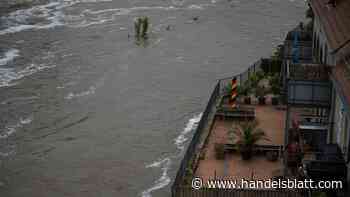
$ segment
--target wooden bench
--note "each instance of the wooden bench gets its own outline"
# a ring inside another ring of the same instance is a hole
[[[255,109],[250,107],[240,107],[232,108],[231,106],[225,105],[224,106],[220,106],[217,108],[216,115],[224,118],[233,118],[244,119],[248,119],[250,120],[255,119],[256,116]]]
[[[283,146],[279,145],[254,145],[253,148],[254,151],[257,152],[264,152],[275,151],[279,153],[279,155],[281,155],[283,150]],[[238,145],[236,144],[232,144],[226,143],[228,144],[224,144],[224,151],[227,152],[237,152],[238,150]]]

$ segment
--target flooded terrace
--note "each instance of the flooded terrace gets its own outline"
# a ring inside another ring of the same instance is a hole
[[[254,119],[258,122],[258,128],[264,130],[268,140],[259,140],[255,146],[253,155],[251,159],[247,160],[242,159],[237,145],[230,132],[230,131],[241,122],[247,120],[240,120],[236,118],[228,118],[221,115],[217,115],[214,121],[207,143],[201,153],[201,157],[198,163],[198,167],[195,173],[195,177],[200,177],[204,180],[219,178],[228,178],[238,180],[244,179],[255,180],[260,180],[273,178],[282,175],[283,169],[283,164],[281,155],[284,142],[284,133],[285,111],[283,107],[271,105],[269,100],[266,105],[259,105],[255,104],[251,105],[241,105],[241,107],[249,107],[255,111],[255,115]],[[216,147],[219,144],[224,144],[224,156],[222,159],[218,159],[216,155]],[[270,154],[275,155],[275,158],[270,158]]]

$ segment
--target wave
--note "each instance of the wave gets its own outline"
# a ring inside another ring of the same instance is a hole
[[[0,30],[0,35],[9,34],[31,29],[46,29],[55,27],[63,25],[62,21],[63,15],[61,9],[68,6],[70,4],[64,3],[56,2],[52,2],[45,5],[35,6],[31,8],[16,11],[11,13],[7,16],[2,17],[1,20],[4,21],[6,29]]]
[[[70,100],[74,98],[79,97],[87,96],[93,94],[95,94],[96,87],[92,86],[90,86],[88,90],[78,93],[74,93],[72,92],[68,94],[65,98],[65,99]]]
[[[0,66],[6,65],[8,63],[12,61],[17,57],[19,56],[19,50],[15,49],[10,49],[9,51],[5,52],[5,53],[1,59],[0,57]]]
[[[16,69],[12,68],[0,68],[0,87],[6,87],[16,85],[16,83],[13,83],[13,82],[23,78],[46,69],[55,67],[55,65],[37,64],[31,63],[33,64],[31,64],[23,69],[18,71]]]
[[[171,166],[171,159],[169,158],[165,158],[165,159],[158,161],[146,166],[146,168],[150,168],[161,167],[162,172],[161,177],[156,180],[153,186],[146,190],[142,192],[142,197],[152,197],[151,192],[158,190],[168,185],[171,181],[170,176],[169,178],[168,172]]]
[[[45,5],[41,5],[26,9],[14,11],[7,16],[1,17],[0,20],[4,22],[5,29],[0,29],[0,35],[22,32],[26,30],[33,30],[48,29],[60,26],[66,26],[75,28],[88,27],[88,26],[101,24],[115,20],[117,16],[130,14],[137,11],[158,10],[162,11],[179,10],[194,10],[203,9],[211,4],[206,4],[183,6],[183,1],[177,1],[174,6],[163,7],[161,6],[154,6],[146,7],[148,6],[125,8],[115,8],[93,11],[87,9],[76,15],[67,15],[64,13],[64,9],[80,3],[92,3],[111,2],[111,0],[74,0],[70,1],[66,0],[61,0],[52,2]]]
[[[0,134],[0,139],[5,139],[14,134],[18,129],[24,127],[22,126],[30,124],[33,120],[33,118],[32,117],[28,117],[26,118],[20,118],[20,119],[17,124],[13,125],[12,125],[5,127],[4,131],[1,133]]]
[[[199,114],[190,119],[186,125],[186,127],[184,129],[180,134],[175,140],[175,144],[179,150],[183,151],[184,150],[185,142],[188,140],[187,135],[196,128],[197,128],[199,122],[202,116],[202,112],[201,114]]]
[[[155,191],[163,188],[167,186],[171,181],[170,177],[169,177],[168,173],[171,167],[172,159],[176,159],[179,155],[180,154],[175,154],[170,156],[163,159],[160,159],[150,164],[146,165],[146,168],[161,168],[162,173],[160,178],[157,179],[151,187],[146,190],[142,192],[142,197],[152,197],[151,193]],[[182,131],[175,139],[175,144],[178,150],[182,153],[185,145],[185,143],[188,139],[187,136],[190,132],[195,130],[197,127],[200,120],[202,116],[202,112],[201,114],[196,115],[189,119],[185,127]]]

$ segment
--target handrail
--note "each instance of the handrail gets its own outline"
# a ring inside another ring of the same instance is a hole
[[[174,196],[175,188],[182,185],[183,178],[185,177],[188,166],[193,160],[195,156],[196,152],[197,145],[200,139],[202,133],[201,133],[204,128],[205,125],[208,120],[209,114],[214,103],[217,99],[220,93],[220,83],[218,82],[215,87],[213,91],[203,114],[198,124],[197,128],[189,145],[180,164],[180,167],[176,175],[176,177],[172,187],[172,192]]]

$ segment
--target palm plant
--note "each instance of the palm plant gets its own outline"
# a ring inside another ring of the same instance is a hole
[[[148,17],[144,17],[142,20],[142,25],[143,23],[142,30],[142,36],[143,38],[147,38],[148,29],[149,25],[149,22]]]
[[[246,121],[241,123],[236,126],[233,127],[232,131],[236,137],[237,141],[236,142],[238,146],[243,160],[247,160],[251,158],[253,150],[253,146],[259,141],[261,140],[265,140],[269,141],[264,130],[257,128],[258,124],[258,121],[254,120],[256,121]]]
[[[135,33],[135,37],[139,40],[141,39],[146,40],[148,36],[147,36],[149,28],[149,21],[148,17],[137,17],[139,18],[135,19],[134,24]]]
[[[142,20],[142,18],[137,18],[134,22],[135,33],[135,37],[139,38],[141,34]]]

